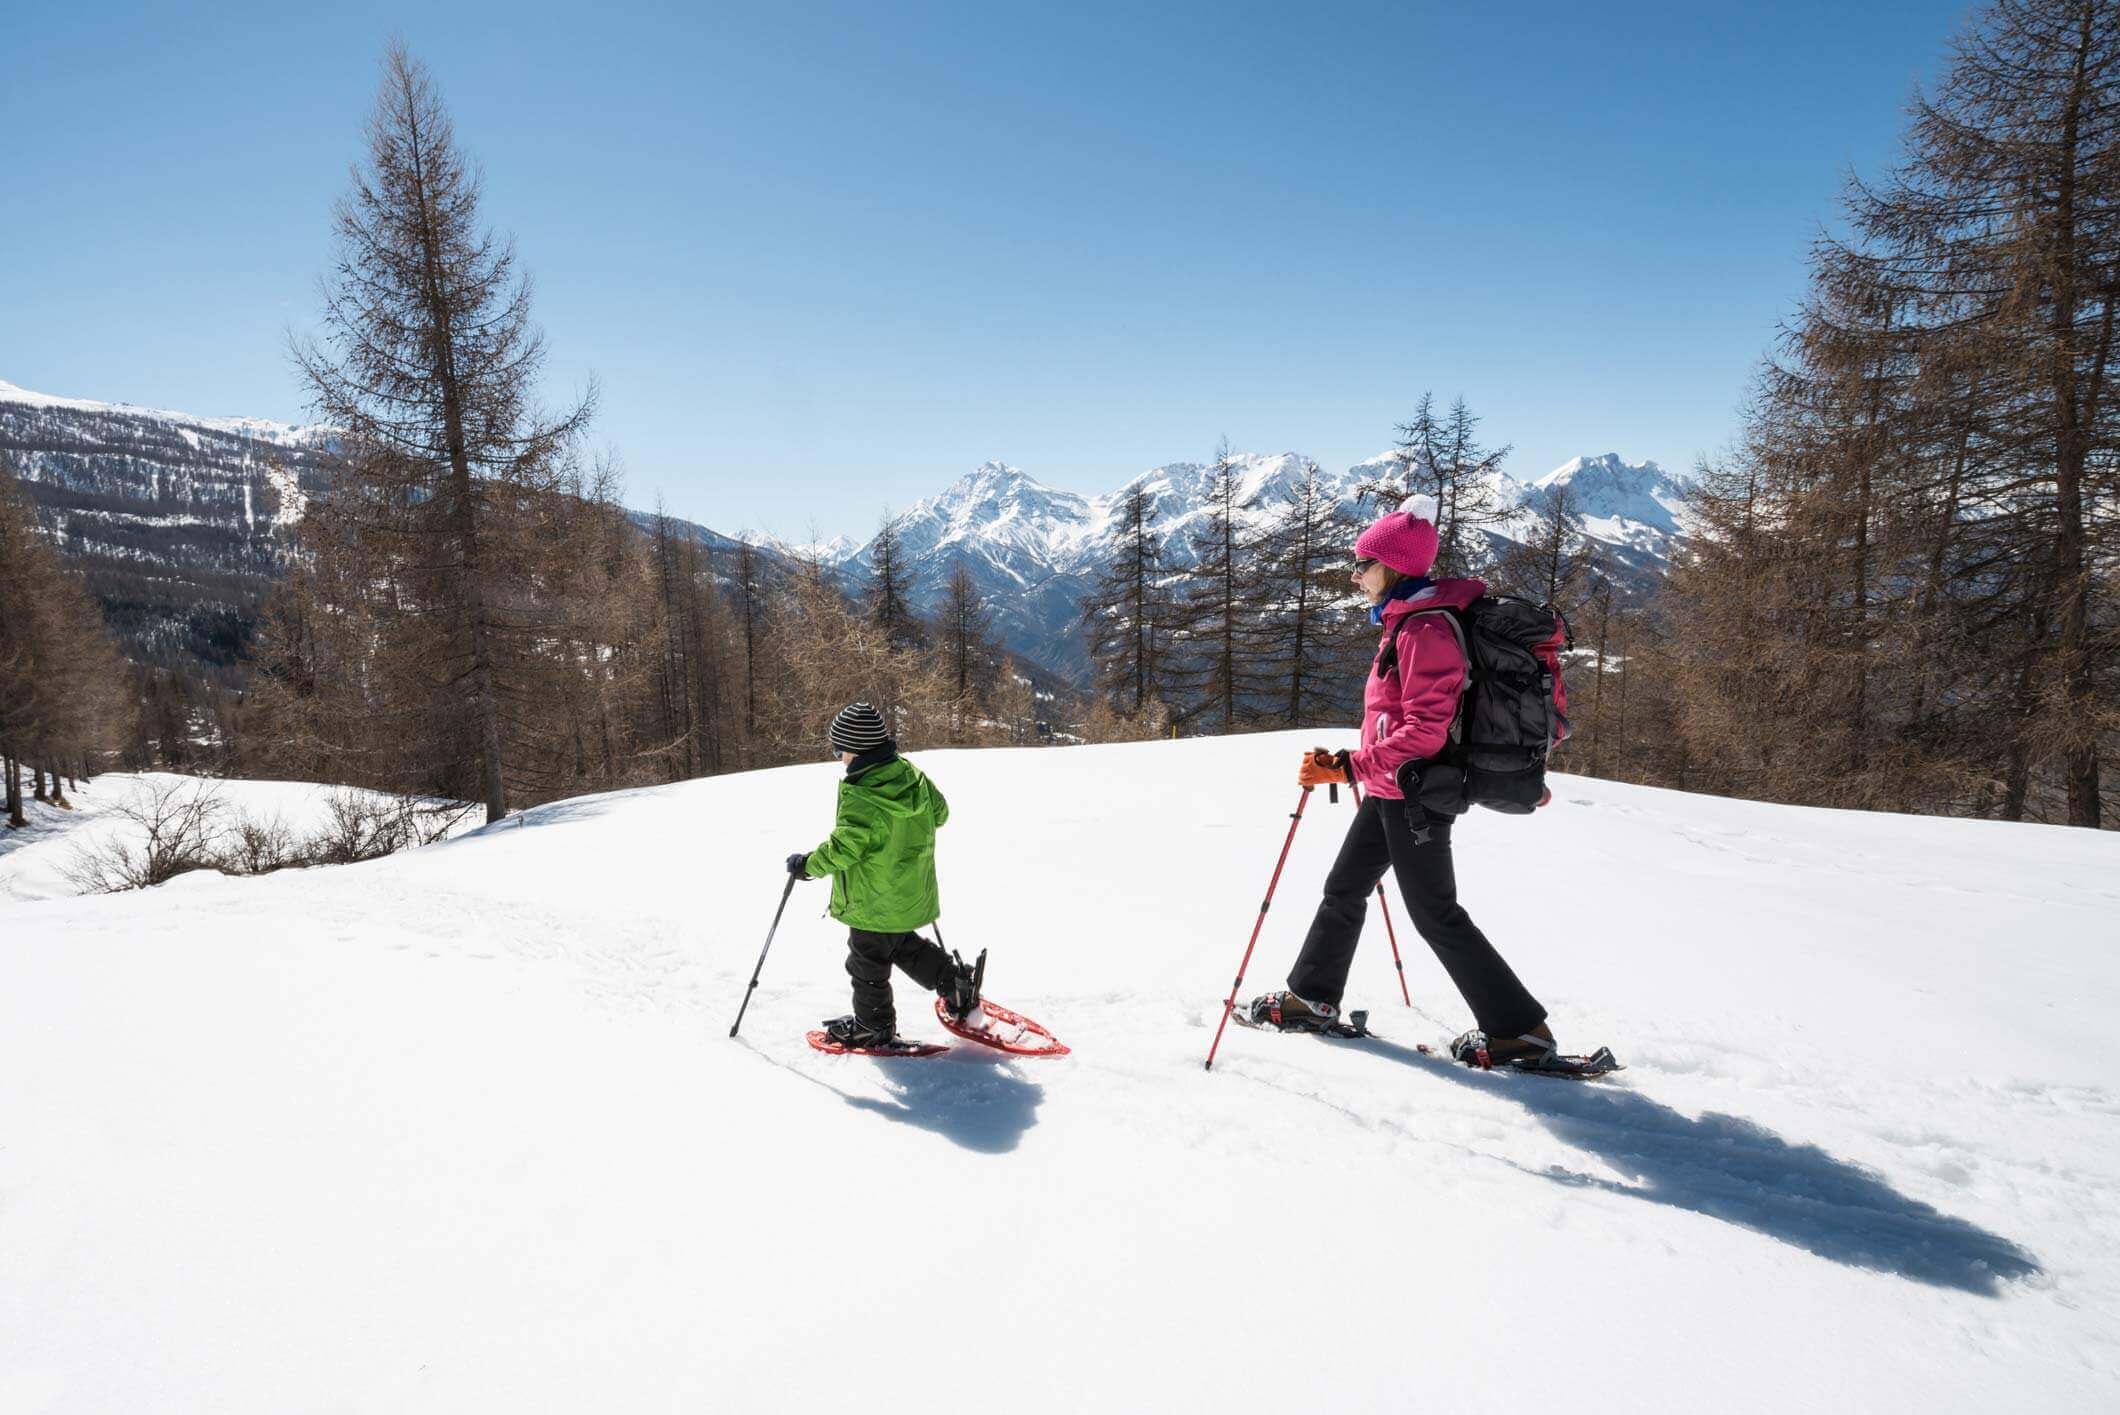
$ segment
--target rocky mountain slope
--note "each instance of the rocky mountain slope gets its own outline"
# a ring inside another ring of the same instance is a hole
[[[37,394],[0,381],[0,455],[12,465],[64,551],[83,569],[111,624],[135,660],[210,674],[231,670],[247,646],[259,606],[279,572],[306,493],[318,485],[330,437],[322,430],[244,418],[214,418]]]

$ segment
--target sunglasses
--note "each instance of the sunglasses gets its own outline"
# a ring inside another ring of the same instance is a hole
[[[1353,562],[1353,574],[1357,576],[1364,574],[1371,568],[1378,563],[1375,558],[1357,559]]]

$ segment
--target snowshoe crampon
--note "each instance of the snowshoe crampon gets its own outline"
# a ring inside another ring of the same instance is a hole
[[[926,1057],[947,1053],[950,1049],[947,1045],[894,1038],[885,1042],[859,1046],[843,1044],[833,1039],[821,1028],[806,1033],[809,1044],[818,1051],[833,1054],[900,1057]]]
[[[952,1016],[944,1000],[938,997],[936,1004],[937,1016],[943,1026],[956,1036],[1015,1055],[1056,1057],[1068,1055],[1070,1050],[1040,1024],[982,997],[975,1013],[963,1019]]]

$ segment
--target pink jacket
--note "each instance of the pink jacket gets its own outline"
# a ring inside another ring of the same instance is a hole
[[[1441,616],[1421,612],[1446,607],[1464,610],[1487,591],[1485,582],[1471,578],[1445,579],[1407,599],[1387,601],[1382,610],[1384,635],[1377,655],[1396,638],[1396,666],[1382,675],[1373,668],[1366,682],[1360,747],[1349,755],[1356,779],[1367,793],[1385,799],[1404,799],[1394,775],[1402,763],[1432,757],[1442,750],[1464,686],[1466,664],[1454,628]]]

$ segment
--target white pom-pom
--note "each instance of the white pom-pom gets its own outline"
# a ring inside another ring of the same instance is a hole
[[[1418,519],[1434,524],[1438,514],[1438,503],[1433,496],[1423,493],[1408,497],[1401,505],[1399,509]]]

